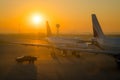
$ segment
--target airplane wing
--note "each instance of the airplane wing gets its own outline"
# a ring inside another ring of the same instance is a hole
[[[15,42],[13,43],[9,43],[13,45],[14,44],[16,44],[28,46],[34,46],[41,47],[45,47],[49,48],[53,46],[50,44],[45,44],[33,43],[25,43]]]
[[[113,55],[117,55],[120,53],[116,51],[104,50],[93,48],[88,48],[90,47],[86,48],[78,47],[73,46],[75,47],[69,46],[70,47],[63,45],[65,46],[55,45],[51,44],[47,43],[49,44],[45,43],[47,44],[37,43],[19,43],[21,42],[17,43],[19,42],[16,42],[12,43],[9,44],[16,44],[28,46],[33,46],[42,47],[51,48],[55,48],[60,50],[73,51],[82,52],[93,53],[102,54]]]

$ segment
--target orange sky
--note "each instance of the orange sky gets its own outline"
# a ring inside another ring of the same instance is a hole
[[[120,31],[120,0],[0,0],[0,33],[18,33],[19,31],[18,25],[19,26],[20,24],[20,29],[22,33],[30,33],[34,32],[34,33],[39,31],[40,32],[45,33],[45,21],[48,20],[52,28],[53,32],[55,32],[55,24],[58,23],[61,25],[60,30],[61,33],[76,33],[74,34],[81,33],[92,33],[92,28],[91,15],[92,13],[96,13],[97,16],[104,32],[106,33],[110,33],[114,32],[115,33],[119,33]],[[41,26],[38,28],[36,28],[36,26],[30,22],[30,15],[37,13],[38,13],[42,15],[44,19],[43,21],[44,22],[37,26]]]

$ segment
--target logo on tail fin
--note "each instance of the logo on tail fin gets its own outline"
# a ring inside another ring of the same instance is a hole
[[[92,18],[93,30],[94,37],[104,37],[104,35],[100,25],[95,14],[92,14]]]
[[[47,31],[47,37],[53,36],[52,35],[52,34],[48,21],[46,21],[46,25]]]

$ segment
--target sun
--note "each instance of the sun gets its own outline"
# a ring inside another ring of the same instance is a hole
[[[33,15],[32,18],[32,22],[37,25],[41,23],[43,20],[42,16],[37,14],[35,15]]]

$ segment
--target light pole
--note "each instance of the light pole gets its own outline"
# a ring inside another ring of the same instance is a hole
[[[18,24],[18,32],[20,35],[21,31],[21,26],[22,25]]]
[[[57,32],[57,36],[59,36],[59,32],[60,24],[56,24]]]

